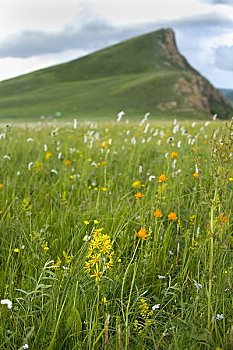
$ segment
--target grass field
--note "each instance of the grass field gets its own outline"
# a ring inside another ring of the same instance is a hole
[[[232,136],[233,126],[229,121],[227,125],[216,121],[192,123],[174,121],[161,124],[146,121],[125,123],[124,117],[120,122],[88,123],[57,125],[39,123],[32,126],[1,126],[0,139],[0,218],[1,222],[0,249],[1,274],[0,279],[0,349],[67,350],[73,349],[146,350],[220,349],[229,350],[233,348],[233,274],[232,205],[233,169],[232,165],[233,143]]]

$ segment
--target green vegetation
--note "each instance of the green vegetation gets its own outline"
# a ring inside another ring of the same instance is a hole
[[[233,104],[233,90],[229,89],[221,89],[221,91],[229,101]]]
[[[0,253],[1,274],[0,279],[0,349],[67,350],[71,349],[142,350],[220,349],[229,350],[233,348],[232,291],[233,270],[232,211],[233,170],[232,165],[232,123],[226,126],[219,122],[180,123],[176,121],[163,124],[144,120],[139,123],[127,122],[124,117],[120,122],[70,124],[65,126],[39,123],[32,126],[1,127],[0,138],[1,147],[0,154],[1,169],[0,176],[0,218],[1,222]]]
[[[94,118],[99,119],[112,119],[120,110],[124,110],[130,119],[138,118],[149,112],[156,118],[173,118],[177,116],[185,119],[194,117],[198,119],[205,119],[213,114],[218,113],[221,118],[232,116],[233,111],[231,107],[224,102],[213,87],[190,66],[177,50],[174,38],[171,30],[162,30],[140,36],[74,61],[31,73],[23,76],[0,83],[0,119],[35,119],[42,115],[55,115],[57,111],[65,118],[76,117],[86,119]]]

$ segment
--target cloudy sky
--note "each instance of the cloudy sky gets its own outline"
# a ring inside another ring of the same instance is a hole
[[[0,2],[0,81],[35,70],[71,60],[137,35],[156,30],[162,27],[170,27],[175,30],[178,48],[186,57],[190,63],[213,83],[216,87],[233,88],[233,0],[9,0]]]

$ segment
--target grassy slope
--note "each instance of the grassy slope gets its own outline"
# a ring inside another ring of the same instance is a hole
[[[221,89],[221,91],[225,96],[232,104],[233,106],[233,90],[229,89]]]
[[[156,31],[127,41],[77,60],[35,72],[0,83],[0,118],[33,118],[45,114],[53,114],[59,111],[66,117],[114,117],[121,108],[126,112],[128,117],[140,116],[149,111],[154,115],[167,116],[168,112],[158,114],[156,104],[174,100],[182,105],[182,97],[177,97],[171,88],[177,79],[186,73],[164,55],[158,43],[164,40],[164,30]],[[183,117],[190,117],[190,113],[184,112]],[[172,110],[169,116],[174,117]]]

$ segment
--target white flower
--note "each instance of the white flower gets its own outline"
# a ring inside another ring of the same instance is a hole
[[[152,306],[152,310],[154,311],[160,308],[160,304],[156,304]]]
[[[148,180],[149,180],[150,183],[154,178],[155,180],[155,176],[154,175],[150,175]]]
[[[2,299],[1,302],[2,305],[7,305],[8,309],[11,309],[12,307],[12,301],[11,301],[8,299]]]
[[[91,237],[90,236],[86,234],[83,239],[83,241],[87,242],[88,241],[89,241]]]
[[[122,118],[125,114],[125,113],[126,112],[122,111],[118,113],[117,116],[117,122],[120,122]]]
[[[77,125],[78,125],[76,117],[73,122],[73,128],[76,129],[77,129]]]
[[[32,170],[31,169],[33,165],[33,162],[30,162],[28,165],[28,170]]]
[[[34,141],[33,138],[29,138],[28,137],[27,142],[33,142]]]
[[[58,171],[54,169],[51,169],[51,173],[55,174],[56,176],[58,173]]]
[[[29,349],[29,348],[28,344],[24,343],[26,344],[23,344],[21,348],[24,349]]]
[[[8,160],[12,159],[11,158],[10,155],[5,155],[4,154],[3,159]]]
[[[141,175],[143,171],[143,169],[142,165],[139,165],[139,175]]]
[[[165,279],[166,277],[162,275],[158,275],[158,278],[161,279]]]
[[[195,280],[193,280],[194,282],[195,287],[198,289],[204,288],[203,287],[203,285],[202,285]]]
[[[44,150],[45,152],[49,149],[48,148],[46,144],[44,144]]]
[[[216,320],[223,320],[224,318],[223,314],[217,314],[216,316]]]

